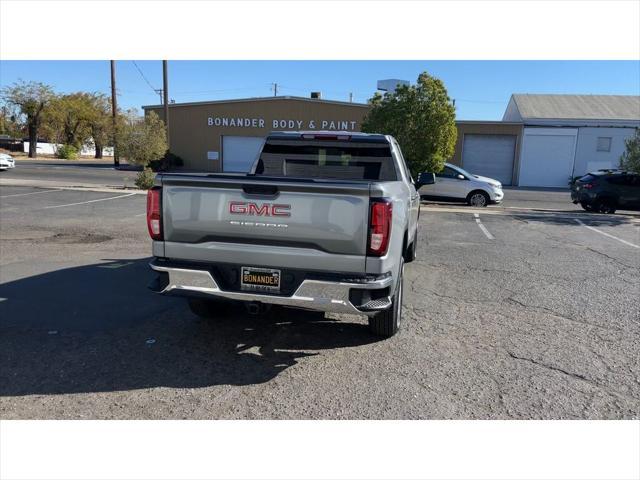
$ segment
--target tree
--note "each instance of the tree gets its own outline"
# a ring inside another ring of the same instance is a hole
[[[626,148],[620,159],[620,168],[632,172],[640,174],[640,129],[636,128],[634,135],[624,141]]]
[[[125,157],[129,163],[138,165],[147,166],[151,161],[159,159],[166,153],[167,149],[166,133],[164,123],[155,112],[151,112],[143,118],[135,115],[135,112],[130,111],[121,118],[117,127],[118,137],[117,142],[119,150],[121,156]]]
[[[29,158],[35,158],[37,151],[37,146],[38,132],[42,119],[43,110],[54,96],[54,93],[51,87],[45,84],[38,82],[19,80],[12,85],[2,89],[2,96],[5,103],[9,106],[17,110],[18,114],[24,117],[27,128],[29,140]]]
[[[395,92],[388,92],[383,96],[377,93],[370,100],[371,109],[363,121],[362,131],[372,133],[390,134],[395,137],[401,147],[403,155],[413,175],[426,171],[433,172],[441,171],[445,163],[454,153],[457,131],[455,123],[455,109],[442,81],[425,72],[419,75],[416,85],[399,87]]]
[[[103,149],[111,137],[113,127],[112,122],[110,101],[108,97],[99,93],[94,93],[91,97],[91,107],[89,111],[89,115],[87,121],[95,149],[95,158],[103,158]]]
[[[91,94],[80,92],[58,96],[49,102],[44,114],[44,130],[49,138],[55,143],[61,143],[66,145],[70,145],[79,150],[90,141],[91,133],[89,122],[93,109],[93,98]]]
[[[7,135],[13,138],[21,138],[25,132],[23,126],[15,114],[12,113],[7,106],[2,106],[0,109],[0,135]]]

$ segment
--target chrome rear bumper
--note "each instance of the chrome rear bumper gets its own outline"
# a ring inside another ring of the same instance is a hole
[[[158,293],[188,296],[189,292],[201,295],[206,295],[231,300],[281,305],[326,312],[339,313],[372,315],[376,313],[377,309],[360,310],[350,302],[349,295],[351,289],[383,289],[390,286],[393,281],[391,276],[364,283],[336,282],[304,279],[292,296],[286,296],[268,295],[250,292],[225,291],[220,288],[208,270],[203,270],[171,267],[152,262],[149,267],[158,272],[168,273],[168,284]]]

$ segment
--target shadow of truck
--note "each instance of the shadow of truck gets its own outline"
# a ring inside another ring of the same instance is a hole
[[[147,259],[114,260],[103,263],[58,270],[10,282],[0,285],[0,297],[7,299],[0,302],[0,396],[118,391],[157,387],[195,388],[221,384],[246,385],[267,382],[302,359],[323,350],[362,345],[377,341],[363,324],[330,320],[318,313],[286,309],[274,309],[267,316],[249,316],[243,308],[234,308],[215,321],[203,321],[192,315],[183,299],[159,296],[145,288],[152,277]]]

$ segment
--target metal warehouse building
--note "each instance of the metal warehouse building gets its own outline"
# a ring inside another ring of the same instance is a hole
[[[519,186],[566,186],[569,177],[604,168],[618,168],[620,156],[625,151],[625,139],[633,135],[636,128],[640,128],[640,96],[592,95],[543,95],[520,94],[512,96],[503,117],[504,122],[522,122],[523,128],[517,182]]]
[[[505,185],[513,185],[539,187],[566,187],[570,177],[605,168],[618,168],[619,159],[625,148],[625,140],[634,134],[635,129],[640,127],[640,96],[513,94],[501,121],[457,121],[458,136],[455,154],[451,161],[474,173],[498,179]]]
[[[602,168],[616,168],[625,146],[624,142],[640,125],[640,96],[513,94],[501,121],[457,121],[458,137],[452,162],[474,173],[498,179],[505,185],[545,187],[566,187],[569,178]],[[299,97],[266,97],[245,99],[173,104],[169,105],[171,151],[184,159],[187,170],[246,172],[256,157],[264,136],[273,130],[341,130],[360,131],[362,121],[370,107],[363,104]],[[155,105],[143,107],[146,112],[154,111],[163,118],[163,106]]]

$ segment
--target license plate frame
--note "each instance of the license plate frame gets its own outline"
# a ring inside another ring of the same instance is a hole
[[[280,293],[281,277],[281,270],[279,269],[245,266],[241,266],[240,285],[241,291],[246,291],[266,293]]]

